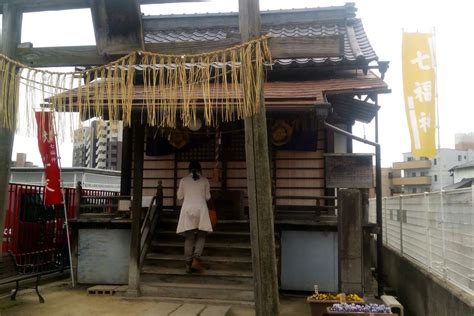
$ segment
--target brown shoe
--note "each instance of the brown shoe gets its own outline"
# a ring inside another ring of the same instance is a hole
[[[192,274],[192,260],[188,261],[187,260],[185,265],[186,267],[186,273],[190,274],[191,272]]]
[[[204,269],[202,265],[201,260],[198,258],[194,258],[192,262],[191,269],[194,271],[198,272],[202,272]]]

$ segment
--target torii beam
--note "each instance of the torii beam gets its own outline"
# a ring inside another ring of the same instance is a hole
[[[99,55],[115,55],[126,54],[131,51],[144,49],[144,44],[142,24],[141,13],[139,2],[135,0],[97,0],[92,3],[91,10],[94,27],[97,49]]]

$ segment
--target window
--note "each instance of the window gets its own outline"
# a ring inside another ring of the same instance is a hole
[[[438,180],[438,179],[437,175],[434,175],[434,181],[437,182]]]
[[[411,175],[411,177],[416,177],[416,172],[412,172]]]
[[[420,176],[427,176],[427,171],[422,171],[421,173],[420,171]]]
[[[467,159],[465,155],[464,158],[465,161]]]
[[[434,161],[434,165],[437,165],[437,159],[435,157]]]
[[[462,160],[462,156],[460,155],[458,155],[458,161],[461,161]]]
[[[407,161],[412,161],[414,159],[411,157],[407,157]]]
[[[412,188],[412,193],[416,193],[417,192],[416,188]]]

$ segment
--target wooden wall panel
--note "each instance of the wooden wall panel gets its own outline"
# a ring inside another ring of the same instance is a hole
[[[276,168],[273,174],[276,174],[275,189],[274,187],[275,204],[278,209],[283,210],[287,207],[302,206],[316,206],[316,199],[307,199],[318,196],[323,196],[325,191],[324,168],[324,133],[320,132],[318,142],[318,150],[313,152],[305,151],[277,151],[274,156],[274,164]],[[280,197],[289,197],[284,199]]]
[[[276,197],[275,202],[278,209],[285,209],[285,206],[316,206],[316,197],[325,195],[324,151],[325,145],[324,132],[318,132],[318,150],[313,152],[303,151],[276,151],[273,160],[276,170],[272,170],[272,176],[276,174],[275,188],[274,193]],[[177,189],[174,185],[178,186],[180,179],[188,174],[188,161],[177,161],[177,180],[174,179],[175,171],[175,159],[174,154],[168,156],[155,157],[145,156],[144,167],[144,196],[151,196],[155,194],[156,186],[159,180],[163,181],[164,195],[164,205],[171,208],[174,204],[174,199]],[[245,161],[227,161],[227,190],[244,190],[245,204],[247,206],[247,196],[246,165]],[[214,162],[210,162],[201,162],[203,169],[203,175],[209,179],[212,189],[221,189],[221,182],[212,182]],[[176,205],[180,205],[179,201]]]
[[[324,167],[324,163],[323,159],[316,160],[297,160],[296,157],[291,160],[277,160],[277,169],[323,169]]]
[[[277,179],[277,188],[295,188],[295,190],[299,190],[301,188],[324,188],[324,179],[316,179],[308,177],[309,178],[303,179]]]
[[[304,170],[296,169],[277,169],[277,178],[281,179],[290,178],[318,178],[324,179],[324,169],[302,169]]]

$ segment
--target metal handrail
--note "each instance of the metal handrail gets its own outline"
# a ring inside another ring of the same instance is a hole
[[[151,200],[146,214],[143,221],[140,231],[140,267],[142,266],[150,244],[152,235],[156,227],[159,218],[159,214],[162,212],[163,206],[163,192],[162,181],[159,181],[156,194]]]

